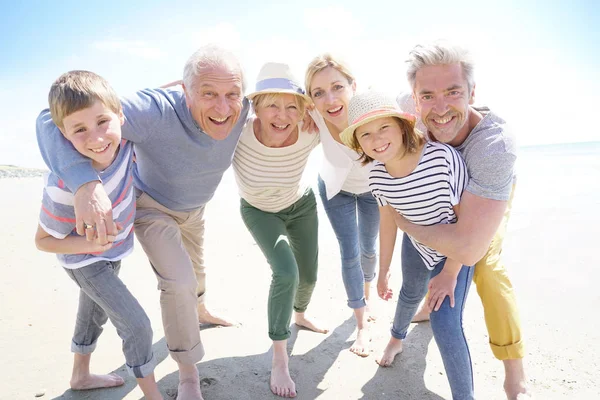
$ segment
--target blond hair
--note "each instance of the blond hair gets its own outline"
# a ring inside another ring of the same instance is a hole
[[[266,107],[275,103],[279,98],[288,93],[265,93],[255,95],[252,99],[252,103],[255,111],[259,108]],[[307,103],[306,99],[302,96],[289,93],[291,95],[294,97],[294,102],[298,109],[300,115],[300,119],[302,119],[304,115],[306,109]]]
[[[426,141],[424,135],[419,130],[415,129],[412,123],[404,118],[392,117],[399,126],[402,133],[402,141],[404,150],[400,157],[404,157],[406,154],[415,153],[419,148]],[[360,160],[362,165],[366,165],[375,160],[366,154],[360,145],[356,136],[356,130],[355,130],[352,137],[352,148],[360,154],[359,162]]]
[[[307,95],[311,96],[312,86],[311,86],[314,75],[320,71],[328,67],[331,67],[339,71],[347,80],[350,85],[355,81],[355,76],[351,73],[347,64],[343,61],[334,57],[329,53],[324,53],[314,58],[308,65],[305,75],[305,87]]]
[[[64,128],[63,122],[65,118],[73,113],[92,106],[97,101],[101,102],[112,111],[117,114],[122,110],[121,104],[119,98],[116,93],[105,79],[93,72],[80,70],[75,70],[62,74],[52,85],[48,97],[50,111],[53,122],[60,128]]]

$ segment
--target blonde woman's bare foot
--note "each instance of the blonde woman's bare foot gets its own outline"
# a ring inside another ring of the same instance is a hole
[[[425,303],[423,303],[420,308],[411,321],[413,323],[425,322],[430,320],[430,313],[429,309],[425,306]]]
[[[91,389],[104,388],[115,387],[120,386],[124,384],[124,380],[119,376],[115,374],[101,375],[87,374],[83,374],[79,376],[74,376],[71,378],[70,385],[71,389],[76,390],[87,390]]]
[[[204,303],[199,303],[197,308],[198,310],[198,319],[200,324],[209,324],[222,326],[226,327],[235,325],[235,322],[224,317],[216,315],[210,312],[206,307]]]
[[[310,317],[306,317],[305,313],[301,313],[295,312],[295,324],[315,332],[320,333],[328,333],[330,329],[323,327],[319,321],[315,319]]]
[[[370,343],[371,339],[370,334],[367,327],[363,327],[365,328],[358,329],[356,341],[352,345],[349,350],[353,353],[361,357],[365,357],[369,356],[370,352]]]
[[[187,379],[181,379],[178,385],[177,400],[204,400],[201,392],[199,378],[189,378]]]
[[[403,348],[402,344],[402,340],[391,337],[389,342],[385,349],[380,357],[375,360],[382,367],[387,367],[391,366],[396,356],[402,352]]]

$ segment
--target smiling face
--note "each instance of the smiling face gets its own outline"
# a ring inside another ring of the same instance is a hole
[[[404,133],[397,118],[393,117],[382,117],[371,121],[360,126],[356,129],[354,135],[363,152],[372,159],[385,163],[400,158],[405,154]]]
[[[414,96],[416,108],[429,132],[436,140],[455,146],[459,145],[465,140],[469,133],[469,119],[470,105],[473,104],[474,88],[469,88],[460,63],[445,65],[430,65],[420,68],[416,73]]]
[[[208,67],[204,69],[195,77],[193,86],[190,88],[183,85],[187,103],[193,118],[207,135],[216,140],[222,140],[227,137],[239,119],[243,103],[243,89],[241,72],[225,66],[218,67]]]
[[[324,119],[333,125],[341,131],[348,127],[348,116],[347,111],[348,105],[355,92],[356,86],[354,82],[350,83],[347,77],[338,70],[332,67],[327,67],[314,74],[310,86],[310,95],[317,109]]]
[[[255,98],[255,112],[257,117],[260,121],[261,133],[267,142],[284,142],[291,134],[295,132],[302,117],[303,109],[298,96],[291,94],[267,94],[265,95],[260,95]]]
[[[63,127],[60,129],[66,139],[70,141],[79,153],[91,159],[93,167],[99,170],[106,169],[113,161],[117,153],[121,139],[121,127],[124,122],[124,117],[121,111],[117,114],[98,100],[91,106],[72,113],[63,119]]]

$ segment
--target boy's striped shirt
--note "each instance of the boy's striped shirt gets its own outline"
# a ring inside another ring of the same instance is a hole
[[[118,155],[110,166],[99,174],[106,192],[113,205],[113,215],[114,221],[122,225],[123,229],[119,231],[116,239],[112,247],[104,253],[86,254],[56,254],[63,267],[73,269],[84,267],[100,260],[116,261],[122,259],[133,250],[133,225],[135,217],[135,199],[132,170],[133,148],[132,143],[122,140]],[[71,235],[77,235],[74,208],[74,196],[59,177],[51,172],[44,177],[44,190],[39,221],[40,226],[48,233],[59,240]]]
[[[384,164],[376,162],[370,174],[369,185],[374,196],[381,206],[390,205],[398,212],[411,222],[420,225],[428,225],[454,223],[458,220],[453,207],[459,203],[462,193],[468,182],[468,177],[465,163],[457,151],[449,145],[435,142],[430,142],[425,144],[419,163],[413,172],[405,177],[397,178],[391,176],[387,171]],[[433,269],[445,256],[410,237],[427,268]]]

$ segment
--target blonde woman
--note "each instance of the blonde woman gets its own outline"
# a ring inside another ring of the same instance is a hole
[[[341,143],[340,134],[348,125],[348,104],[356,89],[355,79],[348,67],[340,60],[328,54],[322,54],[312,60],[307,69],[305,79],[306,90],[317,108],[311,114],[319,129],[323,148],[324,157],[319,176],[319,193],[327,215],[338,240],[340,249],[343,282],[347,293],[347,304],[353,310],[357,323],[357,338],[349,350],[356,354],[364,357],[370,354],[369,342],[368,319],[367,305],[370,295],[370,285],[375,277],[375,269],[377,262],[376,247],[379,225],[379,213],[377,203],[371,194],[368,183],[369,166],[363,166],[359,160],[361,156]]]
[[[306,132],[299,125],[310,100],[293,77],[287,65],[276,63],[266,63],[260,71],[255,91],[247,96],[252,102],[256,117],[249,118],[243,130],[233,161],[233,165],[241,199],[241,211],[242,219],[264,254],[272,270],[272,278],[268,302],[268,316],[269,336],[273,341],[273,355],[270,385],[273,394],[284,397],[296,397],[295,384],[290,375],[288,366],[287,341],[290,335],[289,327],[293,310],[295,323],[313,331],[323,333],[328,331],[304,315],[309,304],[317,279],[318,257],[318,226],[316,202],[312,189],[301,180],[310,153],[319,143],[319,135]]]

